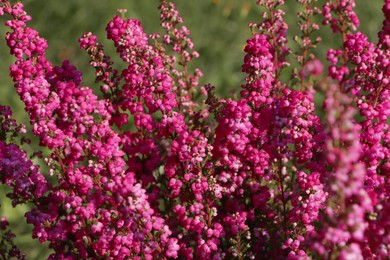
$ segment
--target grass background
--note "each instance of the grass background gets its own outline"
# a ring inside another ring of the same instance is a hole
[[[193,62],[193,66],[201,69],[205,76],[201,79],[201,84],[209,83],[215,85],[220,96],[229,97],[232,91],[240,89],[244,76],[241,72],[245,42],[251,34],[247,24],[251,22],[259,22],[261,18],[261,9],[255,4],[256,0],[176,0],[175,2],[186,25],[191,31],[196,50],[200,53],[201,57]],[[49,44],[48,55],[49,60],[55,65],[59,65],[63,59],[68,59],[84,73],[84,84],[97,88],[93,83],[94,70],[88,64],[89,60],[87,54],[79,49],[77,40],[83,32],[90,31],[97,35],[109,54],[114,54],[112,43],[105,39],[105,27],[107,23],[116,13],[117,8],[127,8],[126,17],[140,19],[147,33],[161,32],[159,25],[158,0],[152,0],[68,0],[64,1],[56,0],[24,0],[25,8],[33,18],[29,25],[38,30],[43,37],[47,39]],[[0,190],[0,214],[9,217],[12,228],[17,235],[17,243],[28,255],[28,259],[44,259],[49,251],[30,238],[31,227],[25,224],[23,216],[28,206],[22,206],[12,209],[8,200],[3,197],[7,190],[1,185]],[[8,67],[12,64],[13,60],[5,43],[4,37],[7,30],[6,26],[0,26],[0,97],[0,104],[12,106],[16,119],[20,122],[28,123],[28,119],[10,80]],[[361,22],[360,30],[367,35],[371,41],[377,42],[377,33],[381,27],[383,16],[380,9],[384,1],[376,0],[356,0],[357,6],[356,10]],[[333,35],[328,28],[323,28],[321,33],[323,40],[316,50],[316,54],[323,59],[327,49],[340,47],[341,43],[339,37]],[[302,8],[295,0],[288,0],[283,8],[286,13],[286,19],[289,25],[289,38],[299,33],[296,25],[297,19],[295,13]],[[0,17],[0,23],[4,24],[6,17]],[[31,152],[36,146],[27,147]],[[289,45],[293,50],[297,46]],[[324,1],[318,1],[321,6]]]

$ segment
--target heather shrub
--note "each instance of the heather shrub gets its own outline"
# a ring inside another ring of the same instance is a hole
[[[161,27],[165,33],[147,34],[138,20],[126,17],[126,10],[120,9],[106,26],[107,37],[115,48],[120,64],[107,55],[97,36],[88,31],[79,38],[80,48],[85,50],[95,71],[95,87],[85,86],[82,73],[67,59],[56,67],[46,58],[47,41],[27,25],[31,18],[24,10],[23,4],[0,0],[0,15],[8,16],[6,42],[15,61],[10,68],[10,77],[30,119],[31,130],[45,154],[38,150],[31,154],[24,151],[23,143],[29,143],[26,127],[13,119],[11,109],[6,106],[0,106],[0,164],[1,182],[11,190],[7,195],[13,206],[28,203],[32,208],[25,213],[26,222],[34,227],[31,236],[52,249],[49,259],[266,259],[386,259],[390,256],[389,149],[390,137],[388,119],[390,108],[389,90],[390,2],[385,0],[383,10],[385,19],[376,44],[369,42],[367,36],[358,31],[359,22],[353,0],[326,1],[323,5],[314,0],[297,0],[302,7],[298,15],[300,32],[289,42],[287,36],[289,25],[284,21],[283,0],[257,0],[263,11],[261,22],[249,24],[252,35],[246,42],[242,66],[243,80],[238,98],[219,98],[213,85],[199,85],[202,71],[189,65],[200,55],[195,49],[189,30],[172,1],[161,0],[159,6]],[[340,48],[327,50],[327,62],[316,56],[314,50],[322,39],[316,35],[321,26],[329,26],[340,43]],[[0,248],[2,258],[25,257],[13,241],[14,234],[7,227],[7,220],[3,218],[0,224],[1,237]],[[40,167],[32,161],[33,157],[41,158],[47,167]],[[323,106],[316,106],[315,100],[323,97]]]

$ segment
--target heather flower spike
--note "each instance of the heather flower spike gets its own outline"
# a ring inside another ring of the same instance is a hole
[[[288,43],[289,27],[284,18],[286,11],[283,0],[260,0],[256,2],[264,11],[261,19],[250,24],[252,35],[246,42],[242,67],[243,81],[238,99],[217,97],[219,86],[198,85],[203,73],[190,62],[199,57],[183,19],[173,1],[161,0],[159,6],[162,34],[148,34],[138,19],[126,18],[124,8],[106,24],[106,36],[113,45],[104,47],[92,32],[86,32],[79,39],[80,48],[85,51],[95,72],[95,87],[84,86],[83,75],[69,60],[56,67],[46,57],[47,41],[26,24],[32,19],[24,10],[23,4],[0,0],[0,16],[8,17],[6,41],[15,62],[10,68],[10,77],[29,117],[33,135],[47,152],[43,154],[37,146],[31,155],[24,145],[31,142],[25,135],[28,128],[12,119],[11,107],[0,105],[0,181],[10,191],[7,195],[13,206],[27,202],[32,208],[25,213],[26,222],[33,226],[32,237],[50,245],[50,259],[384,259],[390,257],[390,205],[389,201],[390,147],[389,121],[390,107],[389,32],[390,2],[385,0],[383,10],[385,17],[377,45],[370,42],[367,36],[357,30],[359,23],[353,0],[328,0],[321,8],[317,0],[298,0],[299,11],[297,17],[300,33],[292,37],[294,42]],[[314,32],[321,34],[321,25],[314,22],[319,15],[323,15],[323,25],[330,25],[342,48],[326,50],[328,63],[316,56],[314,49],[321,44],[320,37],[313,37]],[[25,254],[19,249],[8,226],[7,218],[0,221],[0,257],[25,259]],[[119,57],[120,66],[105,52],[113,47]],[[48,167],[39,167],[31,158],[37,154]],[[325,100],[323,106],[315,106],[320,96]],[[327,63],[327,73],[322,73]]]

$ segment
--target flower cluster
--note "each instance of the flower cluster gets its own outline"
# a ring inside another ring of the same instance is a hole
[[[20,150],[18,146],[14,144],[9,144],[9,142],[15,141],[15,139],[18,135],[26,132],[24,125],[18,125],[14,119],[12,119],[12,111],[10,107],[0,105],[0,159],[0,171],[1,177],[0,182],[7,185],[11,190],[6,196],[12,200],[12,205],[15,206],[20,203],[31,201],[40,197],[46,190],[46,184],[45,177],[38,172],[38,168],[32,165],[32,163],[26,158],[26,154]],[[8,227],[9,223],[6,217],[1,217],[0,224],[0,256],[3,259],[9,259],[13,257],[22,260],[26,259],[25,256],[15,244],[13,240],[15,236]]]
[[[37,198],[36,207],[26,214],[27,222],[34,225],[33,236],[43,242],[48,241],[56,253],[51,258],[66,257],[92,257],[108,255],[122,259],[138,254],[150,258],[157,254],[175,255],[175,239],[168,237],[172,233],[160,217],[154,215],[154,210],[150,207],[145,191],[138,182],[132,169],[126,167],[121,147],[121,138],[110,127],[110,118],[109,107],[104,100],[99,101],[91,89],[80,85],[82,81],[81,73],[66,61],[59,67],[53,67],[45,57],[46,41],[39,36],[38,32],[26,26],[25,22],[29,19],[20,3],[11,5],[6,1],[2,10],[14,18],[6,23],[12,29],[7,35],[7,41],[12,53],[16,56],[17,60],[11,68],[11,75],[18,93],[25,104],[31,120],[34,134],[40,138],[41,145],[47,146],[52,152],[48,161],[51,171],[58,177],[58,186],[50,187],[45,195],[35,169],[27,163],[25,167],[16,163],[24,157],[12,145],[2,159],[2,168],[9,176],[6,180],[10,186],[13,179],[17,190],[24,200]],[[33,196],[28,197],[29,182],[35,185]]]
[[[213,85],[198,86],[202,72],[188,65],[200,55],[195,51],[190,34],[172,1],[160,0],[160,19],[164,34],[147,34],[138,20],[116,16],[106,26],[107,35],[124,65],[117,68],[96,36],[89,31],[79,38],[80,48],[86,51],[96,72],[95,82],[102,93],[98,95],[92,87],[83,86],[83,75],[68,61],[54,67],[46,57],[47,41],[26,24],[31,18],[24,10],[23,4],[0,0],[0,16],[8,16],[6,41],[15,62],[10,68],[10,76],[28,115],[34,136],[47,151],[42,157],[49,170],[42,170],[33,163],[24,149],[26,128],[16,123],[9,107],[0,106],[0,181],[11,189],[8,195],[13,204],[29,203],[32,209],[25,213],[26,222],[33,225],[32,237],[43,243],[48,242],[52,252],[50,259],[307,259],[315,258],[340,259],[387,259],[390,255],[390,160],[390,137],[388,120],[390,113],[390,7],[390,1],[386,0],[383,9],[386,18],[380,31],[378,44],[371,43],[365,35],[356,31],[359,24],[353,0],[327,1],[321,11],[316,0],[297,0],[302,9],[298,14],[300,34],[293,37],[299,49],[294,53],[287,40],[288,24],[284,21],[283,0],[260,0],[256,3],[264,8],[263,21],[250,24],[253,34],[247,41],[242,68],[244,82],[238,99],[217,98]],[[340,38],[342,48],[327,50],[328,75],[323,75],[324,65],[316,56],[314,50],[321,39],[312,33],[321,30],[314,17],[321,15]],[[0,242],[1,257],[24,257],[11,240],[14,234],[6,233]],[[323,109],[315,105],[322,95],[325,99]],[[0,230],[4,233],[8,224],[5,219],[0,222]],[[296,68],[288,68],[291,64],[299,64]],[[284,74],[292,72],[288,81]]]
[[[15,258],[19,260],[24,260],[26,259],[26,255],[20,251],[20,249],[14,244],[13,239],[16,235],[6,228],[9,224],[9,223],[5,217],[2,217],[0,221],[0,232],[1,236],[0,241],[0,256],[4,259],[8,259]]]

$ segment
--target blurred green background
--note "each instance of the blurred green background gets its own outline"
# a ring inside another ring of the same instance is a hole
[[[196,50],[200,53],[201,57],[193,63],[193,67],[199,67],[204,73],[201,84],[209,83],[216,86],[218,94],[223,97],[229,97],[234,90],[239,90],[245,76],[241,72],[245,41],[251,34],[247,24],[251,22],[259,22],[261,18],[261,9],[255,4],[256,0],[176,0],[175,2],[186,25],[191,31]],[[107,53],[113,54],[113,45],[105,39],[105,27],[108,21],[115,15],[118,8],[124,8],[128,10],[126,17],[136,18],[141,21],[147,33],[161,32],[159,25],[158,0],[152,0],[49,0],[25,0],[24,3],[29,14],[33,17],[30,26],[37,29],[43,37],[47,39],[49,44],[48,55],[50,61],[55,65],[59,65],[63,59],[68,59],[84,73],[84,84],[95,87],[93,83],[94,70],[88,65],[89,59],[84,51],[79,50],[77,39],[81,36],[83,32],[90,31],[97,35],[105,47]],[[0,213],[9,217],[13,229],[17,235],[17,243],[28,255],[28,259],[44,259],[47,255],[48,251],[30,238],[30,227],[24,223],[23,215],[27,206],[18,207],[14,210],[4,196],[6,191],[4,187],[0,187],[1,204]],[[8,67],[12,64],[13,60],[10,56],[4,38],[7,28],[1,25],[0,33],[0,104],[12,106],[16,119],[20,122],[28,123],[27,117],[10,80]],[[357,6],[357,12],[361,22],[360,30],[369,36],[370,41],[377,41],[377,32],[381,27],[383,16],[380,9],[384,1],[376,0],[356,0]],[[296,24],[297,20],[295,13],[302,8],[295,0],[286,0],[286,4],[283,8],[286,12],[286,19],[290,27],[289,38],[298,33]],[[323,58],[327,49],[341,47],[340,39],[331,34],[329,28],[322,28],[323,41],[317,48],[317,55]],[[4,24],[6,17],[0,17],[0,23]],[[32,152],[34,146],[25,148]],[[295,50],[294,44],[289,47]],[[319,6],[325,1],[319,1]]]

